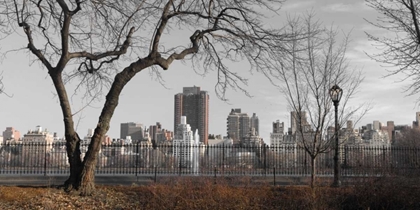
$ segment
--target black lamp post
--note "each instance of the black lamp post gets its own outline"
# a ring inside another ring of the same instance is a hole
[[[339,157],[338,159],[339,153],[339,136],[338,132],[339,127],[338,122],[338,106],[342,96],[343,91],[338,85],[334,85],[329,91],[330,96],[335,108],[335,143],[334,164],[334,175],[333,186],[338,188],[341,184],[340,180],[339,165]]]

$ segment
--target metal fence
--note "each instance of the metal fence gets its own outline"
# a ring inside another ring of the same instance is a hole
[[[234,175],[261,176],[265,175],[292,176],[310,176],[310,156],[301,147],[292,145],[275,147],[251,147],[235,145],[195,146],[183,145],[176,147],[170,145],[153,147],[147,144],[114,145],[102,146],[97,158],[96,175],[130,175],[137,176],[158,174],[159,175],[195,175],[199,176],[214,175]],[[340,148],[341,176],[371,176],[420,174],[420,148],[397,147],[343,146]],[[20,143],[3,145],[0,149],[0,175],[66,175],[70,172],[64,143],[47,144],[43,143]],[[318,176],[333,176],[333,151],[320,154],[316,159],[316,172]],[[87,145],[81,145],[82,157],[87,150]]]

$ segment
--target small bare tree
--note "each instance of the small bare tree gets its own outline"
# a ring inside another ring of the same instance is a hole
[[[52,80],[59,99],[64,121],[67,153],[70,165],[70,177],[65,183],[66,190],[77,189],[83,195],[91,195],[94,191],[94,172],[97,155],[101,145],[100,141],[109,129],[109,123],[118,104],[120,94],[127,83],[139,72],[148,69],[159,75],[159,69],[168,70],[173,61],[191,58],[194,64],[200,63],[205,72],[210,71],[217,71],[216,93],[220,98],[225,99],[226,88],[235,88],[246,92],[243,86],[247,81],[234,71],[228,69],[226,62],[246,60],[253,70],[260,72],[270,78],[273,69],[278,69],[278,61],[287,57],[286,44],[301,35],[296,33],[292,35],[281,29],[266,28],[262,21],[266,12],[276,12],[283,0],[249,0],[233,1],[211,0],[125,0],[121,1],[103,0],[30,0],[23,1],[9,0],[2,0],[3,11],[12,26],[21,28],[25,34],[27,46],[24,50],[29,50],[44,67]],[[107,92],[104,105],[87,152],[82,161],[80,157],[80,139],[75,130],[74,116],[66,87],[66,80],[77,79],[80,88],[84,87],[88,94],[95,97],[106,87]],[[184,40],[175,41],[171,33],[178,30],[191,34]]]
[[[391,1],[387,0],[366,0],[367,5],[376,10],[380,15],[375,22],[371,21],[367,21],[372,25],[389,32],[387,36],[381,36],[369,33],[366,33],[369,39],[374,41],[379,44],[378,48],[382,51],[378,54],[370,54],[369,56],[375,60],[381,62],[390,68],[390,72],[387,76],[401,74],[405,77],[403,81],[411,80],[412,82],[406,89],[409,95],[414,95],[420,91],[420,26],[419,22],[420,14],[420,1],[414,0],[395,0]]]
[[[420,148],[420,128],[416,127],[414,128],[409,128],[405,129],[401,132],[401,136],[398,137],[398,139],[396,139],[395,144],[398,146],[414,148]]]
[[[4,93],[4,87],[3,83],[3,79],[1,76],[0,81],[0,94]]]
[[[319,154],[330,151],[332,144],[333,136],[328,137],[327,133],[328,127],[334,125],[334,121],[332,103],[329,93],[330,88],[337,83],[344,90],[342,99],[339,108],[339,124],[343,125],[347,120],[356,118],[356,121],[367,112],[367,105],[362,105],[354,107],[349,106],[349,101],[355,94],[363,79],[361,71],[354,70],[350,69],[346,56],[348,41],[348,34],[344,34],[344,38],[342,42],[338,43],[337,38],[339,34],[336,29],[330,28],[324,28],[319,22],[315,21],[313,14],[309,14],[305,20],[305,24],[301,25],[299,28],[295,28],[296,23],[291,26],[292,30],[297,33],[305,33],[309,34],[306,39],[293,41],[290,46],[292,55],[291,59],[284,63],[281,72],[280,77],[284,83],[279,87],[285,96],[292,111],[292,117],[296,123],[294,136],[299,146],[302,146],[311,159],[311,187],[314,187],[316,176],[316,159]]]
[[[414,127],[412,128],[408,127],[402,131],[397,137],[394,142],[395,148],[393,153],[394,155],[393,161],[400,167],[407,169],[405,170],[401,170],[400,173],[404,176],[411,176],[418,177],[418,169],[420,168],[420,164],[418,158],[420,155],[420,127]]]

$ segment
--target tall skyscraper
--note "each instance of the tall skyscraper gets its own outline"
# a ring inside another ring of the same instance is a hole
[[[394,132],[395,126],[393,121],[387,121],[387,126],[388,136],[391,141],[394,142],[395,138],[394,137]]]
[[[254,128],[253,129],[255,130],[256,134],[256,135],[260,135],[259,130],[259,120],[257,115],[255,114],[257,113],[253,113],[253,115],[250,119],[250,129]]]
[[[250,119],[247,113],[241,113],[241,109],[232,109],[228,116],[227,121],[227,132],[228,138],[232,138],[234,143],[235,144],[236,144],[243,140],[243,139],[250,131]]]
[[[240,133],[239,120],[240,116],[237,114],[242,112],[241,111],[240,109],[232,109],[227,118],[227,137],[232,139],[234,144],[238,144],[240,139]]]
[[[125,139],[128,137],[126,136],[131,136],[131,139],[136,141],[140,141],[143,139],[144,135],[144,131],[143,126],[142,124],[138,124],[133,122],[128,122],[130,123],[121,123],[120,132],[120,137],[121,139]]]
[[[202,142],[206,145],[208,144],[208,140],[209,114],[209,96],[207,91],[201,91],[201,88],[196,86],[192,87],[183,87],[183,93],[176,94],[174,98],[174,126],[175,136],[177,133],[177,127],[181,122],[181,116],[186,116],[187,124],[191,125],[191,130],[195,131],[197,128],[200,138],[200,142]]]

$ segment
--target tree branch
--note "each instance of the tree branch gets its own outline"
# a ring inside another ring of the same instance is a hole
[[[86,58],[90,60],[99,60],[106,57],[112,56],[116,56],[121,55],[127,52],[127,50],[131,43],[131,38],[136,28],[132,27],[126,37],[126,39],[123,44],[123,45],[119,46],[121,47],[117,50],[109,51],[101,53],[93,54],[85,51],[81,52],[77,52],[71,53],[69,55],[70,58]]]

